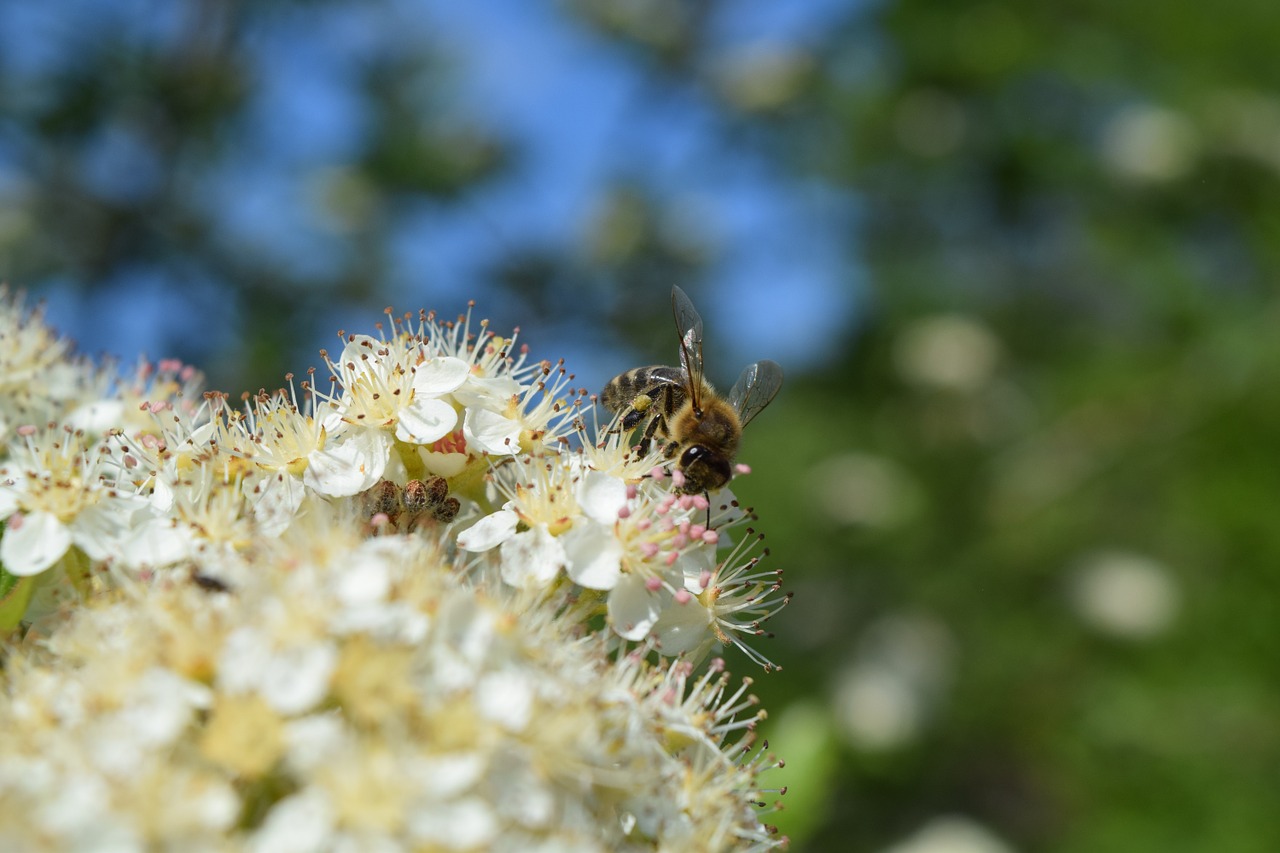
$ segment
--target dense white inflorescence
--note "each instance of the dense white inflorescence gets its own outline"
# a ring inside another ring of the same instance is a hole
[[[713,651],[729,645],[770,668],[750,642],[784,601],[778,572],[758,565],[767,552],[731,493],[680,494],[659,448],[641,459],[618,433],[597,429],[562,365],[532,361],[481,323],[390,317],[377,336],[347,335],[340,355],[323,355],[329,373],[231,403],[226,394],[200,392],[198,373],[177,363],[143,364],[129,374],[82,360],[17,301],[4,294],[0,306],[0,508],[0,627],[7,633],[0,712],[0,835],[23,849],[494,850],[764,850],[782,843],[762,821],[760,773],[777,763],[755,747],[753,727],[762,714],[743,681],[735,687]]]

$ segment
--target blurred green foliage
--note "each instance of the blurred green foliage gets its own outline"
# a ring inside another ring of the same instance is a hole
[[[874,300],[862,327],[827,370],[792,384],[779,409],[754,425],[748,452],[758,464],[745,493],[758,493],[775,551],[790,566],[798,596],[774,626],[783,673],[759,685],[767,706],[824,711],[828,744],[842,759],[794,769],[795,788],[824,777],[825,807],[778,819],[803,849],[963,850],[957,833],[919,831],[939,816],[963,816],[982,829],[980,849],[1070,851],[1271,850],[1280,832],[1273,804],[1280,765],[1277,602],[1280,530],[1273,522],[1277,478],[1271,443],[1280,425],[1280,306],[1275,297],[1280,63],[1272,49],[1280,24],[1264,4],[1121,6],[1109,4],[944,3],[906,0],[852,25],[829,45],[825,76],[796,108],[815,143],[802,169],[863,191],[865,210],[859,244],[872,270]],[[802,700],[789,694],[793,678],[816,687]],[[784,711],[776,725],[775,744],[793,728]]]
[[[1280,432],[1280,204],[1280,15],[1258,0],[1140,4],[912,0],[850,9],[818,39],[728,71],[701,64],[712,3],[575,0],[567,9],[648,65],[656,90],[700,91],[715,99],[739,135],[792,179],[857,192],[862,208],[846,268],[830,270],[835,288],[866,279],[865,312],[848,338],[817,341],[822,367],[790,378],[778,402],[749,428],[743,455],[755,471],[739,483],[796,595],[763,648],[784,670],[756,678],[774,751],[788,760],[777,823],[798,850],[1015,850],[1081,853],[1183,850],[1272,851],[1280,834],[1274,801],[1280,786],[1280,535],[1274,443]],[[218,27],[192,30],[192,50],[165,57],[104,46],[58,84],[64,89],[17,117],[47,154],[35,239],[9,261],[16,276],[70,264],[94,280],[141,257],[212,264],[244,299],[258,366],[280,362],[279,316],[297,313],[296,294],[376,301],[385,260],[374,237],[394,207],[427,197],[453,200],[518,157],[503,140],[414,109],[421,87],[447,87],[449,78],[423,57],[392,56],[366,71],[365,91],[379,119],[338,208],[358,210],[343,265],[319,284],[208,238],[204,215],[181,204],[186,163],[228,142],[221,123],[246,86]],[[661,227],[669,197],[630,178],[603,189],[600,221],[577,253],[496,245],[492,273],[537,316],[579,312],[657,359],[673,354],[664,291],[675,280],[695,293],[714,250]],[[60,181],[64,152],[117,101],[145,101],[169,181],[141,200],[106,203]],[[709,345],[733,333],[707,311]]]

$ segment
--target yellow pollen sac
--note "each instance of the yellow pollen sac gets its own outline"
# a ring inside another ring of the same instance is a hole
[[[175,464],[175,471],[180,474],[186,474],[195,470],[199,462],[192,453],[182,452],[174,454]]]
[[[684,732],[668,729],[664,734],[664,742],[671,754],[677,754],[689,746],[695,743],[695,740]]]
[[[558,536],[568,531],[572,526],[572,519],[568,517],[562,517],[550,523],[547,527],[549,533],[554,536]]]
[[[226,467],[226,473],[227,479],[232,480],[241,478],[247,475],[260,466],[248,459],[241,457],[232,457],[227,460]]]
[[[541,430],[537,431],[532,431],[528,429],[522,429],[518,443],[521,453],[532,453],[538,445],[539,440],[544,433]]]
[[[697,600],[708,610],[713,608],[721,592],[719,587],[712,583],[707,586],[702,592],[696,595]],[[713,625],[714,630],[719,634],[719,628]]]
[[[639,394],[631,401],[631,407],[637,412],[643,413],[654,403],[653,398],[645,394]]]
[[[285,471],[292,476],[302,477],[308,466],[308,461],[306,457],[302,456],[289,461],[285,467]]]

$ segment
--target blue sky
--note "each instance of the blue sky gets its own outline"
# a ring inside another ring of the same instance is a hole
[[[231,130],[235,143],[213,168],[189,177],[194,202],[216,217],[219,241],[320,283],[342,262],[344,247],[309,198],[316,174],[342,168],[359,150],[371,120],[354,82],[358,65],[388,51],[413,51],[426,44],[447,49],[450,98],[424,92],[423,107],[488,127],[518,143],[517,165],[458,204],[422,203],[388,225],[391,293],[397,308],[434,307],[451,314],[468,298],[499,300],[480,272],[496,258],[531,245],[573,250],[601,205],[601,189],[619,176],[632,176],[661,198],[678,223],[703,230],[721,251],[700,300],[710,336],[739,364],[726,365],[720,380],[730,381],[744,362],[767,355],[794,369],[819,362],[834,339],[852,324],[861,291],[854,236],[856,199],[848,192],[786,175],[750,144],[741,145],[708,95],[690,89],[655,91],[635,58],[546,2],[495,0],[484,3],[392,0],[283,8],[244,36],[241,50],[257,82],[249,108]],[[169,270],[134,269],[87,296],[67,281],[12,282],[48,299],[50,319],[92,352],[161,356],[175,317],[195,316],[200,334],[233,335],[236,310],[218,298],[218,282],[165,280]],[[125,33],[130,40],[163,45],[181,30],[192,5],[161,0],[58,0],[49,3],[0,5],[0,69],[8,92],[38,99],[40,83],[102,31]],[[763,42],[796,47],[815,46],[833,21],[852,12],[848,0],[807,0],[803,3],[742,0],[721,5],[710,29],[712,56]],[[81,156],[83,180],[104,198],[126,199],[156,181],[154,155],[123,121],[92,140]],[[605,341],[559,329],[526,329],[541,355],[564,354],[589,383],[600,381],[594,350]],[[28,162],[13,154],[0,119],[0,205],[21,201]],[[353,316],[350,304],[332,307],[334,328],[367,328],[378,316]],[[0,251],[0,279],[11,277]]]

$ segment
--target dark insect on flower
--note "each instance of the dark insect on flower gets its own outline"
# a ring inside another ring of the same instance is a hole
[[[197,572],[192,572],[191,579],[195,585],[208,592],[221,593],[227,593],[231,591],[231,587],[223,581],[215,577]]]

